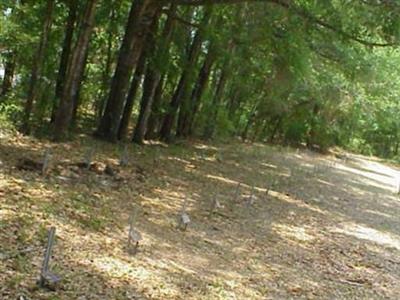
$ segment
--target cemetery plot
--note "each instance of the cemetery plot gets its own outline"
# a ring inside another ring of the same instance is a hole
[[[154,152],[131,148],[136,163],[121,167],[118,162],[120,155],[114,145],[103,144],[91,161],[90,171],[76,165],[82,158],[82,150],[72,142],[69,150],[52,148],[54,166],[46,177],[41,176],[45,151],[41,148],[31,155],[32,160],[39,163],[31,174],[15,168],[20,158],[5,161],[5,172],[0,175],[0,299],[16,299],[21,295],[27,295],[28,299],[48,299],[53,295],[61,299],[77,299],[90,294],[95,299],[224,299],[231,296],[240,299],[291,299],[295,298],[344,299],[351,293],[354,299],[376,299],[377,291],[389,299],[396,299],[398,292],[396,261],[398,261],[395,238],[398,220],[394,217],[398,212],[397,197],[393,192],[397,182],[388,171],[355,169],[356,161],[329,167],[313,176],[307,173],[318,161],[329,166],[330,158],[305,153],[275,152],[269,156],[270,147],[245,145],[223,146],[224,160],[218,162],[213,159],[214,150],[210,150],[210,159],[203,160],[188,149],[167,148],[160,150],[163,161],[162,167],[153,168]],[[44,245],[51,245],[52,238],[45,237],[49,223],[57,227],[57,245],[48,260],[43,258]],[[74,170],[81,180],[60,182],[57,172]],[[379,172],[387,174],[382,180],[390,179],[389,186],[380,185],[374,176]],[[42,288],[33,289],[40,269]],[[107,166],[119,173],[112,177],[104,173]],[[56,261],[62,261],[62,272],[58,271]],[[379,274],[372,285],[370,274]],[[374,236],[375,241],[365,240],[366,236]],[[124,182],[116,182],[119,176],[123,177]],[[132,213],[140,210],[140,218]],[[293,155],[299,155],[302,159],[296,160]],[[93,170],[98,164],[100,172]]]

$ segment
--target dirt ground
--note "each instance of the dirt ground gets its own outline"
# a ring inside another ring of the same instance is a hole
[[[194,142],[177,146],[150,145],[129,147],[129,165],[121,167],[118,162],[122,147],[99,142],[85,137],[67,144],[56,144],[3,133],[0,138],[0,299],[15,299],[21,295],[29,299],[364,299],[399,299],[400,291],[400,199],[396,194],[399,172],[376,159],[347,154],[323,156],[309,151],[242,143],[211,145]],[[63,279],[55,291],[36,288],[47,237],[47,229],[55,225],[57,237],[50,268]],[[45,177],[38,171],[19,170],[24,157],[40,162],[47,148],[52,151],[51,170]],[[137,255],[130,255],[127,246],[129,216],[135,214],[134,226],[143,236]],[[191,222],[185,232],[177,228],[177,221],[185,198]],[[94,150],[93,168],[87,170],[78,166],[90,148]],[[102,171],[106,164],[113,170],[109,175]],[[214,198],[221,204],[215,207]]]

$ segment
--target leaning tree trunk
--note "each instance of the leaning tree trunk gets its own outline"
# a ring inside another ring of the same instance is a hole
[[[72,49],[73,37],[75,29],[75,25],[77,20],[77,14],[78,0],[68,0],[69,13],[66,22],[66,27],[65,34],[59,68],[56,82],[55,93],[55,98],[53,104],[52,112],[51,117],[51,123],[54,123],[59,102],[62,96],[63,89],[65,80],[67,73],[68,63]]]
[[[99,120],[103,114],[105,105],[108,88],[110,84],[111,78],[110,73],[111,73],[113,54],[113,41],[115,38],[114,25],[116,21],[116,12],[117,8],[115,6],[115,2],[112,2],[113,5],[111,9],[108,29],[107,36],[107,47],[106,56],[102,72],[102,80],[101,89],[99,95],[99,97],[94,106],[94,110],[96,111],[96,118]]]
[[[160,10],[154,15],[151,26],[146,34],[145,43],[141,56],[139,60],[137,69],[135,75],[137,75],[141,78],[144,73],[147,69],[149,65],[148,61],[149,61],[153,58],[155,46],[155,37],[157,34],[160,14]],[[119,139],[123,139],[126,135],[128,130],[129,123],[131,116],[136,93],[138,85],[135,90],[130,90],[125,106],[118,134]],[[146,83],[147,87],[144,87],[143,90],[148,88],[148,83]],[[139,120],[141,117],[139,114]]]
[[[21,131],[27,134],[31,133],[30,132],[31,128],[30,120],[33,108],[34,102],[36,101],[38,90],[38,86],[40,79],[43,66],[48,39],[52,23],[52,18],[55,2],[54,0],[48,0],[47,2],[43,25],[43,29],[41,35],[39,45],[35,56],[33,62],[28,90],[27,100],[25,104]]]
[[[61,140],[65,138],[67,134],[70,125],[73,112],[74,100],[78,91],[80,83],[81,74],[85,64],[86,52],[89,45],[91,33],[94,26],[94,22],[97,0],[88,0],[84,14],[78,39],[74,50],[71,57],[70,64],[65,84],[63,90],[63,94],[57,111],[54,129],[54,140]]]
[[[118,140],[122,140],[127,137],[129,126],[130,120],[132,113],[137,93],[139,89],[145,69],[146,63],[146,51],[142,51],[139,59],[137,65],[135,72],[131,81],[131,84],[126,101],[124,108],[123,115],[121,120],[119,129],[118,134]]]
[[[140,111],[137,123],[136,124],[132,141],[141,145],[144,141],[148,125],[148,121],[151,113],[156,93],[156,90],[163,76],[159,67],[155,65],[154,60],[158,61],[158,58],[163,56],[166,52],[168,54],[175,22],[173,14],[175,13],[176,5],[172,4],[169,10],[169,15],[164,27],[162,35],[160,38],[161,42],[156,47],[156,41],[154,40],[155,34],[153,29],[153,34],[149,35],[149,44],[153,46],[149,46],[149,56],[153,58],[153,60],[149,60],[146,76],[144,83],[142,99],[140,107]],[[168,61],[163,61],[164,66],[168,64]]]
[[[154,99],[154,94],[156,86],[153,81],[157,81],[157,75],[151,69],[147,74],[145,78],[143,89],[143,93],[138,120],[136,124],[132,140],[134,143],[141,144],[143,143],[145,134],[147,127],[147,121],[151,111],[152,100]]]
[[[79,77],[77,80],[78,82],[77,81],[78,88],[74,96],[73,103],[73,110],[72,114],[71,123],[72,127],[76,127],[78,118],[78,113],[79,107],[81,103],[80,95],[82,87],[82,83],[84,80],[85,75],[85,71],[89,54],[89,47],[87,47],[86,50],[85,56],[83,61],[83,65],[80,72]]]
[[[176,4],[171,4],[169,11],[169,15],[164,28],[163,33],[161,45],[159,47],[157,55],[161,55],[167,53],[166,57],[163,61],[163,66],[162,72],[158,66],[154,71],[158,77],[158,81],[156,80],[152,83],[155,85],[154,90],[154,94],[151,100],[151,110],[147,120],[145,138],[150,139],[156,138],[159,130],[159,125],[161,120],[162,112],[162,98],[164,85],[164,81],[166,77],[167,71],[169,64],[168,56],[171,42],[174,32],[176,24],[174,16],[177,8]]]
[[[193,127],[195,118],[198,111],[200,107],[201,100],[206,89],[208,84],[213,64],[214,64],[216,56],[215,50],[213,45],[211,44],[205,60],[201,69],[196,83],[191,96],[191,106],[189,111],[186,115],[182,115],[183,120],[180,122],[181,126],[181,134],[186,137],[189,135],[193,134]]]
[[[201,101],[203,94],[207,87],[212,68],[213,65],[216,59],[216,52],[218,45],[216,44],[216,40],[213,40],[208,47],[207,55],[204,61],[193,90],[190,98],[186,105],[186,109],[181,108],[179,112],[178,125],[177,132],[177,136],[186,137],[193,133],[193,128],[195,117],[200,107]],[[221,15],[220,15],[215,24],[211,25],[219,29],[222,25],[223,19]]]
[[[168,142],[172,139],[172,129],[174,125],[179,107],[184,103],[187,96],[192,72],[197,62],[200,52],[204,34],[203,30],[207,25],[211,16],[212,11],[210,7],[207,7],[204,16],[202,20],[201,28],[197,32],[194,38],[190,48],[188,59],[185,65],[177,87],[175,91],[169,106],[168,111],[164,119],[160,134],[161,139]],[[186,105],[182,105],[181,109],[186,109]]]
[[[228,68],[223,66],[223,70],[221,70],[220,78],[219,78],[216,91],[215,92],[212,104],[211,112],[210,117],[206,125],[204,133],[204,138],[208,139],[212,139],[213,136],[215,131],[217,119],[218,119],[219,108],[222,98],[225,87],[227,76],[227,72]]]
[[[129,82],[132,71],[136,65],[140,54],[143,47],[146,33],[150,25],[149,22],[161,7],[156,0],[134,0],[131,9],[124,37],[119,54],[117,65],[111,85],[111,89],[108,98],[105,110],[100,122],[99,126],[95,134],[99,137],[114,142],[118,140],[118,132],[123,111],[126,94],[129,86]]]
[[[7,95],[10,90],[11,90],[13,81],[16,63],[15,59],[15,55],[14,52],[7,53],[7,57],[5,62],[4,73],[1,90],[0,97],[3,97]]]
[[[162,114],[162,98],[164,85],[164,81],[166,76],[167,75],[163,74],[160,79],[160,80],[155,89],[153,103],[151,112],[149,117],[148,120],[147,128],[145,138],[149,140],[149,139],[153,139],[157,137]]]

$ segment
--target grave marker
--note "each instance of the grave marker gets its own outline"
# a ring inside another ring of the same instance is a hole
[[[254,184],[251,189],[250,195],[248,199],[247,206],[249,207],[253,205],[254,203],[254,191],[255,189]]]
[[[50,150],[47,150],[45,153],[42,166],[42,170],[41,171],[43,176],[46,176],[48,173],[49,172],[51,163],[52,155]]]
[[[191,221],[189,216],[186,212],[186,210],[187,198],[185,198],[183,205],[182,210],[179,216],[178,228],[183,229],[181,230],[186,231],[187,227],[190,223]]]
[[[212,202],[210,212],[212,213],[216,210],[221,208],[222,206],[219,201],[217,195],[217,193],[214,193],[212,200]]]
[[[89,171],[91,165],[94,153],[94,149],[93,148],[89,148],[86,152],[84,156],[84,164]]]
[[[142,239],[142,236],[139,231],[134,228],[133,224],[137,216],[137,212],[136,212],[130,216],[129,224],[128,243],[128,249],[130,253],[135,254],[137,253],[139,245],[139,243]]]
[[[236,188],[234,201],[237,202],[240,192],[241,183],[239,181],[237,187],[238,188]]]
[[[125,144],[122,150],[119,163],[121,167],[122,166],[127,166],[129,162],[129,156],[128,149],[128,145]]]
[[[266,191],[266,197],[268,197],[269,193],[269,191],[273,188],[273,184],[269,184],[271,185],[267,184]]]
[[[54,244],[55,232],[55,227],[51,227],[49,231],[47,245],[45,253],[44,261],[43,261],[39,282],[39,286],[43,288],[44,287],[54,288],[57,283],[61,280],[61,277],[51,272],[49,266],[52,250]]]
[[[160,162],[160,151],[157,146],[154,150],[153,155],[153,163],[154,167],[158,166]]]

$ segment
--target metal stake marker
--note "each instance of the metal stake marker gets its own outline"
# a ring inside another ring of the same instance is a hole
[[[94,150],[95,149],[91,148],[87,150],[84,157],[84,162],[86,166],[87,170],[89,170],[92,162],[92,159],[94,154]]]
[[[216,210],[222,207],[221,206],[221,205],[218,199],[217,194],[218,193],[214,193],[212,200],[212,203],[210,211],[211,214]]]
[[[42,175],[45,176],[48,174],[51,161],[52,157],[51,151],[49,150],[48,149],[45,153],[43,161],[42,171]]]
[[[55,233],[56,228],[55,227],[51,227],[49,231],[47,245],[44,260],[42,266],[39,283],[39,286],[43,288],[49,285],[55,284],[61,280],[61,277],[49,271],[49,264],[51,256],[52,248],[54,243]]]
[[[133,224],[137,217],[137,211],[135,210],[134,214],[131,215],[129,222],[130,228],[129,227],[128,240],[128,249],[132,254],[136,254],[138,250],[139,244],[139,243],[142,239],[142,237],[139,231],[135,230]],[[132,246],[132,241],[134,244],[133,249]]]
[[[178,229],[179,228],[183,229],[183,231],[186,231],[188,225],[191,221],[189,216],[186,212],[186,210],[187,198],[185,198],[182,209],[181,213],[179,217]]]
[[[251,190],[247,205],[249,207],[253,205],[254,203],[254,192],[255,188],[254,185],[253,185]]]
[[[239,181],[236,189],[234,201],[237,202],[239,196],[241,184]]]

